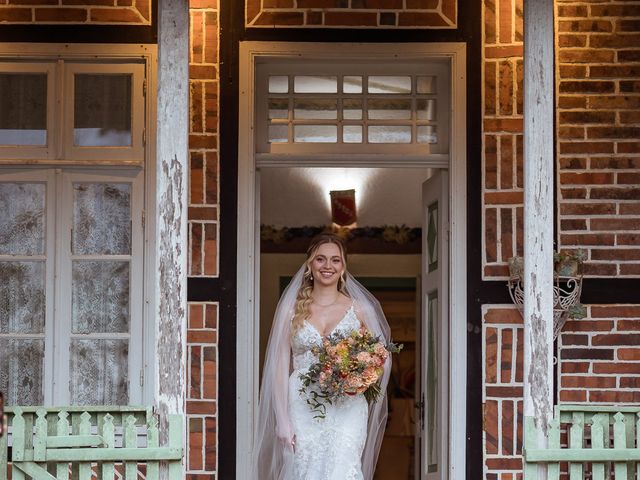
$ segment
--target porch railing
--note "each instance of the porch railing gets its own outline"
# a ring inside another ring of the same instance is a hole
[[[137,479],[141,473],[148,480],[159,479],[160,462],[168,462],[169,478],[182,478],[183,436],[181,415],[168,416],[167,444],[160,447],[158,422],[150,407],[123,407],[105,406],[101,407],[69,407],[53,408],[31,407],[11,407],[7,409],[9,434],[0,438],[0,479],[6,478],[10,467],[12,480],[55,480],[66,479],[89,480],[93,477],[106,480],[119,478]]]
[[[607,479],[624,480],[636,479],[636,473],[640,474],[640,406],[613,406],[561,405],[556,408],[554,418],[547,435],[548,445],[545,449],[537,446],[538,432],[531,417],[525,418],[524,439],[524,480],[537,479],[537,463],[544,463],[548,465],[548,480],[557,480],[566,474],[570,480],[589,478],[593,480],[603,480]]]

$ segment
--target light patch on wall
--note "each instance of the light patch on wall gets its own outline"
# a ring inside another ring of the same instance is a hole
[[[422,226],[421,185],[431,174],[430,169],[360,168],[265,168],[260,171],[261,185],[261,215],[260,222],[267,225],[295,227],[329,225],[331,221],[330,191],[354,189],[357,208],[358,226],[372,226],[395,225]]]

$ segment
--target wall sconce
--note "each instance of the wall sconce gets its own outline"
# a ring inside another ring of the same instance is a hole
[[[355,195],[355,189],[348,190],[330,191],[332,222],[340,226],[345,226],[353,224],[357,221]]]

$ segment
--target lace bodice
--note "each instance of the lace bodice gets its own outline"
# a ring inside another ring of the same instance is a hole
[[[318,331],[312,324],[305,320],[303,325],[294,336],[292,340],[293,370],[300,370],[308,369],[311,365],[317,361],[317,356],[313,354],[312,349],[322,344],[322,337]],[[330,334],[338,334],[345,335],[354,330],[357,330],[360,326],[360,322],[357,317],[353,306],[351,306]]]

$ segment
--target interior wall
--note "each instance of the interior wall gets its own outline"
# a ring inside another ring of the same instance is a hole
[[[430,168],[295,168],[269,168],[261,170],[261,223],[278,227],[295,227],[327,225],[331,223],[331,213],[329,191],[336,190],[355,189],[358,226],[406,225],[410,227],[418,227],[422,225],[421,187],[423,182],[433,174]]]

